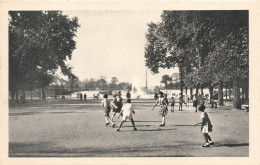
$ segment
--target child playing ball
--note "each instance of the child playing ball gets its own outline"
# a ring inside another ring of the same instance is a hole
[[[108,95],[106,94],[104,94],[104,98],[101,102],[101,107],[104,107],[105,114],[105,118],[106,124],[105,123],[106,126],[110,124],[110,121],[112,123],[112,127],[116,126],[115,125],[115,123],[113,123],[113,121],[109,118],[110,108],[110,101],[106,98],[108,98]]]
[[[128,118],[130,119],[134,128],[134,131],[138,130],[136,129],[134,121],[132,117],[132,113],[135,114],[135,110],[134,112],[133,107],[131,103],[131,99],[127,99],[127,103],[124,105],[123,106],[121,112],[120,110],[120,114],[123,114],[122,121],[120,124],[120,125],[117,130],[118,131],[120,131],[120,129],[123,124],[126,120]]]
[[[204,113],[205,107],[204,105],[200,105],[199,107],[199,111],[201,111],[201,113],[200,117],[202,120],[202,122],[195,124],[195,126],[199,124],[201,124],[201,132],[203,133],[203,137],[206,143],[206,144],[201,147],[210,147],[210,145],[214,145],[214,143],[211,138],[208,134],[210,132],[212,132],[212,127],[213,127],[207,113],[205,111]]]

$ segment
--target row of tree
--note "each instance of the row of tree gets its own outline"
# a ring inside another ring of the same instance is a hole
[[[13,101],[16,95],[17,100],[19,91],[22,91],[22,98],[25,99],[25,90],[31,91],[35,89],[42,89],[42,97],[44,100],[44,88],[54,81],[54,74],[58,69],[72,81],[76,81],[77,77],[72,72],[72,67],[64,63],[69,59],[71,59],[73,50],[77,47],[74,38],[79,27],[78,20],[76,17],[70,18],[62,13],[61,11],[9,11],[9,85],[9,90]]]
[[[210,97],[212,97],[213,88],[218,86],[219,105],[223,105],[223,87],[224,85],[229,88],[233,88],[234,99],[233,103],[235,108],[241,108],[241,103],[240,88],[242,88],[243,98],[248,99],[249,60],[248,25],[248,11],[163,11],[160,22],[156,23],[152,22],[148,24],[148,31],[146,34],[147,43],[145,49],[146,66],[153,72],[158,74],[159,68],[164,68],[179,67],[179,71],[181,79],[181,83],[185,85],[185,87],[190,88],[192,93],[192,88],[196,88],[196,95],[198,93],[199,88],[209,88],[210,92]]]

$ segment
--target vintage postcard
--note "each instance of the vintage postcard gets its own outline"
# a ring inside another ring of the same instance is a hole
[[[90,1],[0,1],[0,30],[1,38],[0,47],[1,103],[0,164],[134,164],[259,164],[259,106],[260,93],[258,85],[259,80],[259,25],[260,8],[259,1]]]

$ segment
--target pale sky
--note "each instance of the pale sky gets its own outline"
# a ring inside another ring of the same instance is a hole
[[[161,70],[159,74],[153,75],[145,65],[144,52],[145,42],[146,44],[145,34],[148,28],[147,23],[151,22],[159,22],[162,11],[65,11],[64,13],[69,15],[70,17],[77,16],[79,20],[80,27],[78,30],[76,39],[77,44],[72,56],[72,60],[67,62],[74,67],[73,71],[78,76],[80,80],[88,79],[92,78],[97,79],[101,76],[105,76],[107,81],[110,82],[112,77],[117,77],[120,82],[126,81],[132,83],[138,81],[139,85],[145,86],[145,72],[148,71],[148,86],[152,86],[159,85],[161,80],[162,75],[167,74],[171,75],[174,71],[173,69],[167,70]]]

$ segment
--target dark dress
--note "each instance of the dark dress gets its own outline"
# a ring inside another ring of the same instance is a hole
[[[113,107],[113,112],[115,112],[119,113],[120,112],[123,105],[122,100],[122,98],[119,99],[119,102],[116,98],[113,100],[113,104],[119,108],[117,108]]]
[[[196,99],[194,100],[193,101],[193,107],[197,107],[197,99]]]

